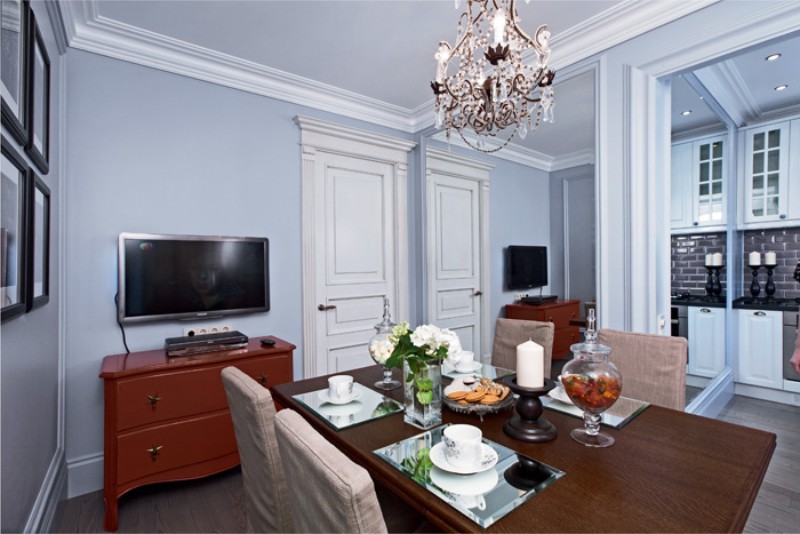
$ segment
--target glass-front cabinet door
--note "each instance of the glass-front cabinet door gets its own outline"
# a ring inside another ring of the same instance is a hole
[[[745,130],[745,167],[744,222],[749,223],[786,220],[788,214],[788,204],[787,185],[789,165],[789,122]]]
[[[694,206],[694,219],[697,226],[724,225],[726,221],[724,186],[724,142],[722,138],[715,138],[694,143],[695,161],[695,178],[694,183],[696,190]]]

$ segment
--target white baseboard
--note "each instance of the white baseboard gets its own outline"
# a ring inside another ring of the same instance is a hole
[[[96,453],[67,461],[67,469],[69,477],[68,492],[67,498],[71,498],[103,489],[103,453]]]
[[[25,526],[23,532],[53,532],[53,522],[55,518],[58,505],[66,496],[65,490],[67,481],[67,473],[63,449],[59,448],[54,455]]]
[[[746,384],[735,383],[735,394],[763,400],[784,404],[796,406],[800,406],[800,394],[792,392],[759,387]]]

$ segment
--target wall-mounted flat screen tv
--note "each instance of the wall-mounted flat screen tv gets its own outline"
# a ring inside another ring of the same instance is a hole
[[[547,286],[548,282],[547,247],[543,246],[508,246],[506,257],[506,285],[509,290],[537,288]]]
[[[267,238],[170,235],[123,233],[119,235],[118,292],[118,314],[120,322],[125,323],[170,319],[192,319],[218,317],[234,314],[265,312],[270,309],[269,272],[269,243]]]

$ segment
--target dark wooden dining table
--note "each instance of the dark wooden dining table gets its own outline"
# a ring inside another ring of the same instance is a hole
[[[277,402],[300,413],[324,436],[356,463],[364,467],[374,479],[398,495],[425,516],[428,521],[445,531],[466,532],[742,532],[776,445],[776,436],[771,433],[652,405],[620,429],[601,428],[617,440],[613,446],[601,449],[585,447],[570,438],[569,431],[584,424],[582,419],[546,409],[543,414],[558,430],[557,439],[542,443],[522,442],[503,433],[503,424],[513,415],[511,410],[484,416],[483,422],[476,415],[455,413],[443,406],[443,423],[471,423],[482,428],[484,437],[565,472],[565,476],[485,530],[372,452],[424,431],[405,423],[402,412],[337,432],[292,396],[327,388],[327,376],[273,386],[272,393]],[[348,371],[358,383],[371,388],[383,375],[379,365]],[[402,388],[382,394],[402,402]]]

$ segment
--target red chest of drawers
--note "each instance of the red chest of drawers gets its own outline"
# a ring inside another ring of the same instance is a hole
[[[260,345],[261,338],[251,339],[246,348],[169,358],[164,350],[158,350],[108,356],[104,358],[100,375],[104,382],[104,472],[105,530],[116,531],[118,524],[118,498],[131,489],[151,483],[199,478],[223,471],[239,464],[239,458],[232,423],[221,379],[221,371],[225,367],[234,365],[267,387],[293,381],[292,357],[295,346],[272,336],[276,344],[270,348]]]

